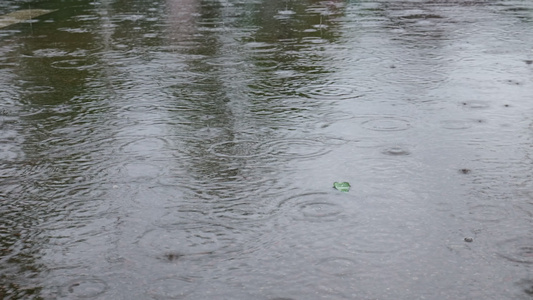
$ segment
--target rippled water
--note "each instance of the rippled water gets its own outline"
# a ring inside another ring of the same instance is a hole
[[[531,299],[533,292],[533,186],[532,182],[533,4],[529,0],[399,1],[227,0],[40,1],[0,1],[0,15],[23,9],[46,9],[58,11],[0,29],[0,299]],[[332,188],[334,181],[350,181],[350,193],[342,193]]]

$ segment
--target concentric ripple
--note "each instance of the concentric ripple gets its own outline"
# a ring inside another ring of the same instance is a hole
[[[401,234],[395,232],[381,231],[373,229],[364,233],[358,234],[357,238],[350,240],[355,243],[341,243],[345,250],[356,253],[367,254],[385,255],[386,254],[399,253],[409,248],[408,244],[409,244]]]
[[[279,207],[282,213],[295,220],[302,221],[318,222],[327,221],[335,221],[341,218],[343,218],[346,213],[341,201],[348,201],[344,198],[336,195],[323,192],[319,193],[309,193],[297,195],[288,198],[281,202],[280,201]]]
[[[295,159],[301,159],[317,157],[326,154],[331,151],[326,145],[325,143],[317,140],[305,139],[284,139],[280,140],[277,140],[265,143],[264,147],[269,149],[268,153],[280,157]]]
[[[456,130],[465,129],[472,127],[472,122],[461,120],[444,120],[442,121],[441,122],[441,126],[446,129]]]
[[[361,92],[355,87],[347,85],[338,85],[328,84],[326,85],[316,85],[306,86],[299,89],[297,91],[299,94],[305,97],[318,99],[331,100],[340,100],[356,98],[363,96],[363,93]]]
[[[121,173],[131,178],[142,179],[154,179],[158,177],[161,173],[161,168],[153,164],[139,161],[140,162],[135,162],[127,163],[121,167]]]
[[[53,68],[62,69],[80,70],[84,70],[93,68],[97,65],[96,64],[90,63],[85,59],[71,59],[67,60],[62,60],[53,62],[51,65]]]
[[[405,119],[394,117],[380,117],[382,118],[377,118],[365,121],[362,124],[363,127],[370,130],[379,131],[401,131],[409,129],[411,126],[411,122]]]
[[[262,147],[262,143],[252,140],[239,140],[237,141],[227,141],[215,144],[210,147],[209,151],[215,155],[220,157],[237,158],[247,158],[261,156],[266,155],[267,151]]]
[[[97,278],[79,278],[70,281],[63,285],[60,290],[61,296],[68,297],[72,297],[77,299],[81,298],[85,299],[90,298],[94,298],[105,293],[108,289],[108,286],[105,281]]]
[[[120,147],[121,151],[126,153],[149,154],[163,150],[169,147],[170,143],[169,141],[163,138],[155,137],[149,137],[145,138],[137,139],[126,143]]]
[[[194,278],[180,277],[165,277],[157,279],[150,283],[147,289],[146,294],[150,296],[154,299],[181,299],[193,292],[198,284]]]
[[[498,249],[498,255],[512,262],[527,264],[533,264],[533,239],[530,237],[519,237],[515,238],[509,239],[497,243]]]
[[[498,206],[494,205],[476,205],[469,208],[469,218],[476,221],[485,222],[498,222],[505,219],[509,216],[507,210],[503,207]]]
[[[388,147],[383,149],[382,152],[383,154],[391,156],[406,156],[411,154],[411,151],[405,147],[401,146],[391,146],[393,147]]]
[[[227,237],[228,233],[231,229],[222,225],[206,223],[197,223],[193,224],[178,224],[166,225],[165,227],[152,229],[144,233],[138,240],[138,245],[150,254],[159,257],[163,255],[173,254],[178,255],[206,255],[230,246],[234,242],[233,238]]]
[[[319,261],[316,265],[318,272],[340,277],[352,274],[357,270],[357,263],[353,260],[348,258],[342,257],[329,257]]]

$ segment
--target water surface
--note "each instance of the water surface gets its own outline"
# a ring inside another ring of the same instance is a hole
[[[533,4],[526,0],[463,1],[247,0],[63,1],[44,0],[0,2],[0,15],[28,9],[58,10],[0,29],[0,296],[5,299],[507,299],[531,299],[533,292],[532,171]],[[344,194],[332,188],[334,181],[350,181],[351,191]]]

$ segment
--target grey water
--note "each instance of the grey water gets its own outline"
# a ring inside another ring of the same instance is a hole
[[[0,15],[27,9],[48,9],[54,12],[0,28],[0,298],[5,299],[402,299],[533,299],[533,2],[526,0],[324,0],[17,0],[0,2]],[[352,187],[347,193],[333,189],[333,183],[347,181]]]

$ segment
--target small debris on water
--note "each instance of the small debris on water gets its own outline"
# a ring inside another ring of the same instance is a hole
[[[473,242],[473,238],[471,237],[465,237],[464,240],[466,242],[470,242],[468,243]]]
[[[351,186],[350,185],[348,182],[334,182],[333,187],[338,190],[342,192],[348,192]]]
[[[467,174],[471,173],[471,170],[466,168],[462,168],[464,169],[460,169],[459,172],[463,174]]]

